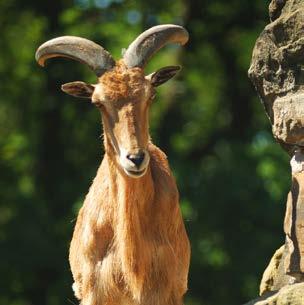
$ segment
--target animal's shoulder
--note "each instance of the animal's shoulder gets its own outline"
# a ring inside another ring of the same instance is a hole
[[[178,197],[178,192],[175,179],[172,173],[165,153],[155,146],[150,145],[149,150],[151,158],[151,172],[153,179],[156,192],[166,193],[166,194],[174,197]]]

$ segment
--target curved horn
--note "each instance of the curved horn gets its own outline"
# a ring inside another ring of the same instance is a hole
[[[135,67],[144,67],[148,61],[151,56],[164,46],[169,43],[178,43],[184,45],[188,41],[189,35],[187,31],[181,26],[169,24],[152,27],[141,34],[130,44],[123,57],[126,65],[130,68]]]
[[[37,49],[35,57],[38,63],[42,66],[44,66],[46,60],[53,57],[65,57],[77,60],[89,66],[95,73],[98,77],[102,75],[105,71],[112,68],[116,64],[110,53],[97,44],[89,40],[80,37],[70,36],[62,36],[48,41],[43,44]]]

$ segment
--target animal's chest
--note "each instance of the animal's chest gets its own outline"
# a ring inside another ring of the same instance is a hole
[[[115,240],[113,245],[106,255],[98,262],[96,262],[97,269],[96,280],[101,290],[101,294],[107,294],[107,292],[127,299],[133,299],[136,294],[141,294],[148,298],[157,290],[160,297],[162,293],[167,293],[167,288],[169,284],[178,272],[176,255],[174,249],[169,241],[167,242],[156,240],[146,239],[142,236],[141,247],[134,249],[131,255],[126,256],[126,253],[120,250],[120,247],[115,246]],[[129,244],[128,247],[133,246]]]
[[[89,230],[83,230],[87,247],[91,249],[88,253],[93,261],[96,287],[98,287],[99,293],[106,296],[108,294],[134,298],[134,295],[143,294],[149,296],[154,291],[158,291],[159,297],[168,290],[167,288],[172,282],[178,272],[178,259],[175,254],[179,252],[172,231],[172,217],[176,217],[175,212],[177,201],[176,192],[167,192],[163,189],[153,196],[138,196],[133,192],[129,192],[127,197],[123,196],[125,201],[108,202],[109,187],[106,187],[102,192],[99,188],[95,188],[94,199],[98,199],[98,204],[94,208],[87,206],[87,210],[94,211],[94,221],[85,222],[87,227],[89,222]]]

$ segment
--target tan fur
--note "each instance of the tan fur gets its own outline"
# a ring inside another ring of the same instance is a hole
[[[187,277],[189,265],[190,249],[178,202],[179,198],[177,188],[164,153],[150,142],[148,128],[148,112],[154,90],[140,68],[128,69],[121,62],[116,67],[101,77],[91,100],[100,107],[104,126],[104,134],[105,156],[79,213],[70,248],[70,264],[74,279],[73,289],[77,298],[81,300],[81,305],[183,305],[182,298],[187,289]],[[130,151],[146,149],[150,155],[150,160],[146,174],[140,178],[131,178],[125,174],[118,161],[118,152],[121,148]]]

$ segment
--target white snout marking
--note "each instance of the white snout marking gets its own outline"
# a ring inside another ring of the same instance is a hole
[[[147,150],[141,150],[144,154],[144,158],[140,166],[138,167],[130,160],[126,157],[130,154],[132,154],[132,152],[130,152],[122,148],[120,148],[120,155],[119,160],[122,167],[125,173],[130,177],[135,178],[139,178],[145,175],[146,172],[149,164],[150,158],[149,154]]]

